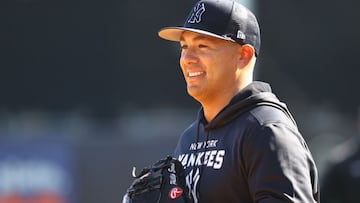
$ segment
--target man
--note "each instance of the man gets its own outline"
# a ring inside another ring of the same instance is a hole
[[[318,176],[316,166],[309,150],[285,104],[280,102],[272,92],[270,86],[264,82],[253,81],[253,71],[260,48],[260,32],[256,18],[249,10],[238,3],[228,0],[201,0],[192,9],[183,27],[166,27],[159,31],[159,36],[167,40],[180,42],[181,50],[180,65],[187,84],[187,92],[203,106],[199,111],[197,120],[186,129],[182,135],[173,155],[182,162],[186,172],[186,184],[195,203],[244,203],[287,202],[308,203],[319,202]]]

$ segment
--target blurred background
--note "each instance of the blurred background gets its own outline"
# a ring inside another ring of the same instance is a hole
[[[147,1],[113,0],[1,0],[0,5],[0,163],[0,203],[71,203],[120,202],[127,188],[132,181],[131,172],[133,165],[140,169],[171,153],[181,132],[195,119],[199,104],[187,95],[185,84],[178,64],[179,44],[165,41],[157,37],[157,31],[164,26],[182,25],[195,0],[159,0]],[[334,156],[338,158],[349,152],[347,143],[354,144],[360,136],[356,126],[357,109],[360,104],[359,83],[360,12],[360,2],[353,0],[288,1],[284,0],[262,1],[241,1],[257,14],[262,33],[262,47],[256,69],[256,79],[272,84],[273,91],[285,102],[293,113],[317,163],[321,179],[331,165]]]

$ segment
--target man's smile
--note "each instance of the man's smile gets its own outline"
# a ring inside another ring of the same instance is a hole
[[[189,72],[188,75],[189,78],[196,77],[204,74],[204,72],[200,71],[196,72]]]

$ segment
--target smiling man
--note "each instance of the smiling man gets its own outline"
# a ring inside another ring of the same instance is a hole
[[[223,107],[228,104],[232,97],[251,82],[252,75],[255,62],[254,49],[248,45],[241,45],[237,43],[216,38],[193,32],[185,31],[181,36],[180,43],[182,51],[180,63],[187,85],[187,89],[189,94],[202,104],[204,109],[205,117],[208,121],[212,120]]]
[[[260,48],[260,29],[255,16],[246,8],[240,4],[229,0],[201,0],[193,7],[182,27],[166,27],[159,31],[159,36],[164,39],[179,42],[181,47],[180,65],[187,85],[187,93],[201,104],[197,119],[187,128],[181,136],[174,152],[174,157],[181,161],[186,171],[186,181],[191,197],[195,203],[217,203],[221,202],[242,203],[288,202],[305,203],[319,203],[318,175],[315,163],[305,141],[300,133],[292,116],[284,103],[280,102],[272,92],[269,84],[258,81],[253,81],[253,72]]]

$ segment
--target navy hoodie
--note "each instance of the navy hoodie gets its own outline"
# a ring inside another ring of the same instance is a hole
[[[200,109],[197,120],[192,123],[182,134],[174,152],[174,157],[180,160],[184,166],[187,174],[186,180],[190,193],[195,203],[278,203],[283,202],[310,203],[319,202],[318,174],[313,158],[306,144],[285,104],[280,102],[272,92],[270,87],[267,83],[259,82],[253,82],[236,95],[226,107],[209,123],[204,120],[203,109]]]

